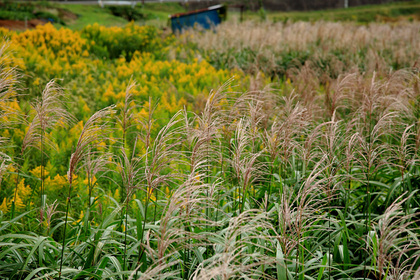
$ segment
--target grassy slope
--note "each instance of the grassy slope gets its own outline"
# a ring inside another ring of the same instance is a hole
[[[72,22],[68,22],[67,26],[72,29],[80,29],[89,24],[98,23],[107,26],[121,26],[127,23],[125,19],[111,15],[106,8],[102,8],[97,5],[60,5],[60,7],[64,8],[78,15],[78,19]],[[182,6],[177,3],[159,3],[155,4],[146,4],[142,7],[140,5],[135,8],[146,14],[148,19],[146,21],[138,22],[140,24],[146,24],[156,25],[160,27],[166,25],[168,17],[168,15],[185,11]]]
[[[268,12],[268,18],[274,21],[284,21],[289,20],[296,21],[300,20],[307,21],[325,20],[330,21],[356,21],[361,22],[384,21],[391,21],[404,18],[407,19],[420,19],[420,1],[412,1],[408,2],[402,2],[379,5],[370,5],[355,7],[351,7],[347,9],[333,9],[317,11],[301,12]]]
[[[81,5],[73,4],[71,5],[59,5],[59,7],[64,8],[78,15],[78,19],[74,21],[67,22],[67,26],[71,29],[80,29],[89,24],[98,23],[102,25],[109,26],[120,26],[124,25],[127,21],[122,18],[111,15],[113,14],[108,13],[103,9],[97,5]]]

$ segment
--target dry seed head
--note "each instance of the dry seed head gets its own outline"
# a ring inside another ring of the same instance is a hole
[[[115,113],[114,106],[109,106],[97,112],[91,116],[84,126],[82,131],[79,137],[75,150],[72,154],[70,158],[69,169],[67,173],[67,177],[70,184],[72,184],[73,180],[73,175],[76,171],[78,165],[80,161],[90,153],[99,143],[109,139],[110,125],[109,127],[108,119],[111,115]]]

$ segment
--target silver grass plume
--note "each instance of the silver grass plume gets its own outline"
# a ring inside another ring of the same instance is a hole
[[[145,189],[146,193],[152,191],[156,190],[159,186],[169,184],[175,180],[174,174],[169,174],[165,175],[161,173],[165,168],[169,168],[171,164],[176,166],[176,163],[180,162],[183,157],[183,153],[178,149],[182,143],[181,137],[184,132],[184,128],[182,125],[180,116],[182,115],[182,111],[178,111],[159,132],[151,145],[146,152],[144,159],[145,168],[143,177],[145,188],[147,185],[147,190]]]
[[[298,247],[306,238],[310,238],[311,234],[302,234],[314,229],[314,224],[321,219],[323,219],[326,211],[327,201],[321,197],[325,190],[325,186],[328,181],[322,176],[328,166],[326,164],[326,156],[324,155],[315,166],[295,195],[290,187],[286,188],[284,194],[280,194],[281,199],[278,208],[279,233],[278,238],[283,247],[283,251],[286,257],[290,256],[291,252]]]
[[[414,276],[416,273],[413,269],[419,258],[420,246],[420,242],[416,233],[419,229],[417,224],[418,222],[418,213],[412,213],[408,214],[403,209],[403,205],[409,197],[403,198],[404,194],[394,201],[385,211],[385,212],[376,219],[376,224],[369,236],[368,249],[373,251],[374,262],[376,269],[375,271],[376,277],[383,278],[386,274],[391,279],[419,279]]]
[[[292,95],[283,98],[284,105],[282,110],[278,113],[269,130],[265,129],[263,136],[263,140],[266,150],[270,156],[272,163],[279,155],[285,167],[288,162],[290,156],[297,145],[296,137],[301,135],[308,125],[307,114],[306,116],[307,110],[298,103],[300,102],[295,102],[296,95]]]
[[[245,200],[248,192],[248,189],[254,181],[262,177],[267,171],[266,163],[258,161],[263,151],[255,153],[249,150],[251,141],[249,133],[249,122],[242,119],[240,119],[237,124],[234,140],[231,146],[231,158],[229,161],[233,169],[239,189],[241,202],[240,203],[240,212],[243,212]]]
[[[192,277],[193,280],[202,279],[208,280],[213,279],[220,279],[224,280],[233,279],[271,279],[275,278],[261,270],[262,266],[268,269],[274,266],[276,262],[275,257],[270,257],[273,253],[274,244],[270,233],[273,229],[266,212],[261,212],[258,210],[254,209],[252,210],[247,210],[235,217],[226,220],[228,223],[227,227],[215,234],[211,239],[215,253],[214,255],[199,265]]]
[[[212,198],[207,195],[207,190],[214,187],[205,183],[200,179],[205,175],[200,173],[192,172],[186,179],[174,192],[170,197],[159,221],[157,229],[153,229],[148,233],[148,238],[156,240],[156,248],[152,248],[146,241],[144,245],[146,254],[153,263],[139,279],[167,279],[169,276],[174,277],[180,273],[179,269],[172,268],[172,272],[168,272],[167,268],[173,266],[179,266],[183,258],[176,257],[182,249],[192,250],[195,248],[204,247],[208,242],[208,234],[196,233],[191,228],[199,228],[203,229],[214,224],[203,215],[203,210],[212,206]],[[183,266],[188,266],[188,263],[184,263]]]
[[[109,119],[111,115],[115,113],[114,106],[109,106],[97,112],[91,116],[85,124],[81,133],[78,139],[75,149],[70,158],[69,167],[67,174],[67,178],[71,186],[73,179],[73,175],[78,169],[79,164],[92,150],[94,148],[101,142],[109,139],[109,134],[111,130],[109,123]]]
[[[71,197],[71,193],[73,186],[73,176],[79,168],[79,165],[85,157],[93,151],[100,142],[109,139],[110,130],[109,119],[111,115],[115,113],[114,106],[109,106],[97,112],[91,116],[85,124],[81,133],[74,151],[70,157],[69,168],[67,174],[67,179],[69,183],[69,190],[66,202],[66,210],[63,234],[63,238],[61,252],[61,257],[59,269],[59,275],[58,279],[61,279],[64,259],[64,254],[66,242],[66,231]]]
[[[182,138],[185,133],[185,128],[182,124],[182,111],[178,111],[159,132],[152,143],[147,148],[146,153],[141,160],[144,165],[144,174],[141,174],[139,187],[146,195],[144,208],[145,208],[142,231],[140,234],[140,243],[142,247],[139,249],[138,256],[138,264],[146,251],[145,241],[145,228],[149,206],[154,191],[157,197],[160,191],[160,187],[174,185],[178,185],[180,180],[182,177],[180,173],[175,170],[185,157],[180,148],[182,145]],[[163,170],[171,168],[171,172],[164,174]],[[140,265],[135,272],[136,278],[138,276]],[[155,211],[154,220],[156,217],[156,207]],[[147,138],[145,139],[148,141],[151,139]]]
[[[53,80],[49,81],[41,94],[41,97],[31,104],[34,111],[35,111],[35,115],[23,140],[22,149],[22,155],[26,149],[30,147],[34,147],[40,150],[43,149],[42,145],[46,144],[48,147],[55,148],[51,139],[47,137],[47,131],[56,127],[56,126],[60,126],[64,127],[73,122],[75,119],[65,108],[65,96],[61,87]]]
[[[124,105],[122,109],[121,108],[120,113],[117,117],[117,122],[120,126],[122,130],[123,135],[122,144],[125,149],[126,147],[127,134],[129,130],[129,129],[135,125],[137,121],[137,119],[133,111],[137,106],[134,102],[132,92],[135,88],[138,85],[134,82],[130,82],[128,86],[126,88],[125,94]]]

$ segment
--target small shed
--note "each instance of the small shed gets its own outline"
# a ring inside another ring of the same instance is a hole
[[[226,17],[227,10],[225,5],[216,5],[210,7],[206,9],[197,10],[189,12],[175,14],[170,16],[170,20],[171,26],[173,32],[182,32],[183,29],[190,28],[198,25],[205,29],[208,29],[221,23]]]

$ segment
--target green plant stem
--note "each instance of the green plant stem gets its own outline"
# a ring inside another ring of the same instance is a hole
[[[62,245],[61,258],[59,272],[59,276],[58,280],[62,279],[61,278],[62,269],[64,256],[65,243],[66,239],[66,232],[68,220],[68,216],[70,204],[70,198],[71,194],[72,184],[70,183],[69,187],[69,191],[67,199],[66,211],[64,227],[63,234],[63,240]]]
[[[126,199],[125,216],[125,223],[124,240],[124,254],[123,267],[123,271],[127,270],[126,269],[127,255],[127,240],[128,222],[128,217],[129,201],[128,197],[129,195],[127,193]],[[126,275],[124,273],[123,278],[124,279],[126,279]]]
[[[147,218],[148,206],[150,198],[149,191],[147,191],[147,193],[145,205],[145,211],[144,216],[142,229],[140,241],[140,247],[141,245],[144,237],[145,227]],[[139,252],[137,264],[138,266],[140,265],[140,261],[144,253],[144,250],[142,246],[140,249],[139,247]],[[136,280],[138,276],[138,268],[136,271]]]
[[[14,198],[12,202],[11,211],[11,219],[15,218],[14,217],[15,211],[15,202],[17,198],[18,187],[19,183],[20,175],[20,166],[22,166],[18,164],[17,167],[17,175],[15,183],[15,187]],[[23,150],[21,153],[21,162],[23,158]]]

